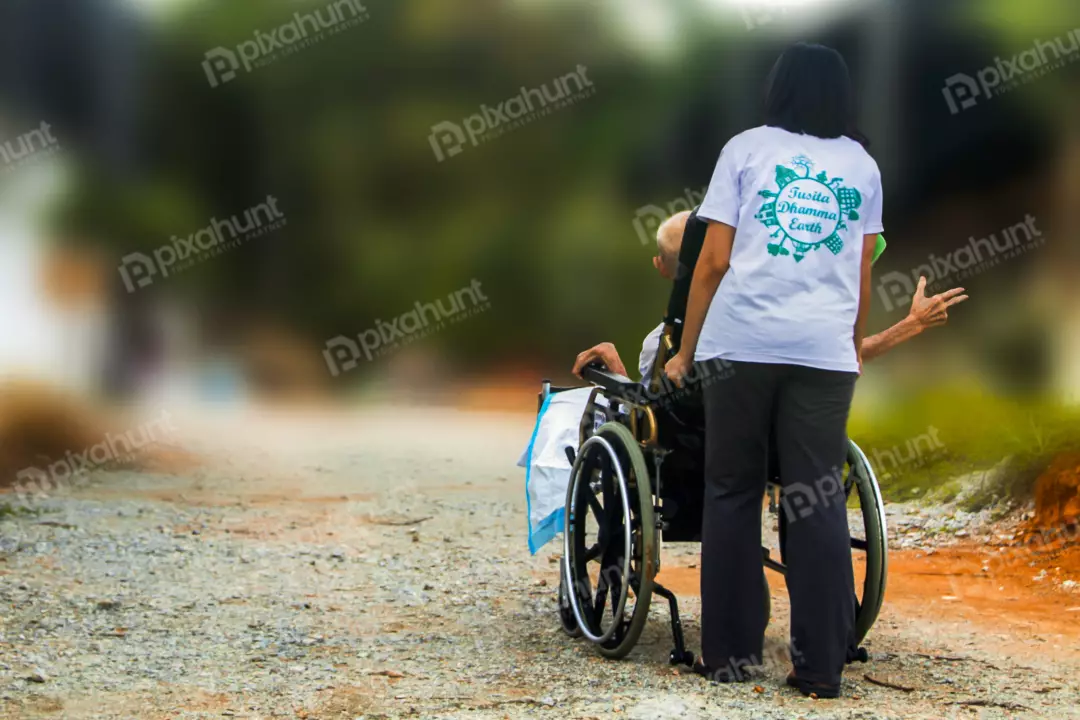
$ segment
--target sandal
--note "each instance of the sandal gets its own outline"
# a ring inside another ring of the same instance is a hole
[[[790,672],[786,679],[786,684],[798,690],[805,696],[813,696],[820,699],[834,699],[839,697],[840,693],[840,686],[811,681],[799,678],[794,672]]]

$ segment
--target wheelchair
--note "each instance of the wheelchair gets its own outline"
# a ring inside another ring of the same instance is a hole
[[[721,360],[697,365],[685,388],[674,388],[662,373],[665,362],[677,351],[693,267],[701,250],[706,224],[694,215],[689,220],[680,255],[681,270],[674,284],[658,352],[648,383],[639,383],[598,366],[586,367],[582,377],[594,387],[580,423],[578,450],[566,449],[572,467],[565,503],[558,615],[563,631],[572,638],[587,638],[604,658],[619,659],[630,653],[643,631],[654,594],[668,601],[674,647],[669,656],[670,663],[692,665],[694,655],[686,649],[676,595],[655,580],[661,568],[661,542],[700,542],[704,488],[704,417],[699,389],[706,383],[724,380],[731,367]],[[861,532],[852,531],[851,549],[864,554],[862,583],[856,571],[856,645],[861,645],[879,615],[886,588],[888,554],[885,511],[877,480],[864,452],[850,441],[845,470],[835,480],[830,501],[844,502],[862,518]],[[774,558],[769,547],[762,547],[763,569],[785,574],[785,528],[790,519],[812,511],[813,497],[781,495],[778,480],[771,472],[762,508],[776,520],[780,558]],[[539,398],[541,405],[548,394],[564,390],[544,381]],[[849,661],[867,659],[862,647],[850,653]]]

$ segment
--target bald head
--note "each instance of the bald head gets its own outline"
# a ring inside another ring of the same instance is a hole
[[[676,214],[667,219],[660,227],[657,232],[657,243],[659,254],[654,259],[654,265],[663,277],[674,279],[677,271],[679,254],[683,236],[687,222],[691,214],[690,211],[683,211]]]

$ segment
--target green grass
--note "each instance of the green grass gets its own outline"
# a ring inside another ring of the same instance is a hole
[[[30,508],[13,505],[9,503],[0,503],[0,520],[19,517],[36,516],[38,512]]]
[[[1035,480],[1059,452],[1080,450],[1080,408],[1070,407],[1051,399],[1034,398],[1024,399],[1006,398],[972,388],[938,388],[904,396],[890,403],[887,412],[853,412],[849,432],[867,455],[878,474],[884,496],[893,501],[924,497],[936,502],[957,500],[963,509],[978,510],[1002,501],[1025,501],[1033,496]],[[995,469],[994,473],[987,472],[985,482],[975,483],[957,478]]]

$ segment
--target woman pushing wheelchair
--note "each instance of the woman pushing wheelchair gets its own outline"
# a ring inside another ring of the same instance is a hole
[[[846,427],[856,381],[865,358],[864,333],[871,295],[871,266],[882,225],[881,175],[853,121],[853,102],[847,65],[836,50],[800,43],[788,49],[775,64],[767,82],[764,125],[736,136],[724,147],[697,217],[710,223],[693,276],[679,351],[664,367],[669,379],[681,384],[695,362],[721,359],[731,364],[731,378],[703,387],[705,414],[705,491],[702,533],[702,652],[694,670],[716,681],[747,680],[716,669],[745,666],[745,658],[762,658],[767,613],[761,574],[761,500],[768,478],[770,436],[774,432],[783,494],[814,487],[842,472],[847,450]],[[837,502],[821,502],[788,523],[786,580],[791,603],[792,687],[823,698],[839,696],[842,670],[854,642],[855,595],[846,504],[841,496]]]
[[[674,215],[659,229],[656,270],[673,285],[665,320],[646,337],[639,362],[643,386],[630,380],[614,346],[606,342],[579,354],[573,370],[593,385],[585,388],[542,387],[536,429],[518,464],[525,468],[532,553],[563,530],[559,619],[568,635],[589,638],[606,657],[625,657],[640,635],[653,592],[669,602],[675,648],[669,657],[718,682],[750,679],[743,669],[759,664],[769,609],[760,565],[787,574],[792,606],[792,686],[823,698],[838,695],[841,669],[877,618],[887,573],[884,511],[874,475],[863,452],[844,437],[852,393],[862,363],[947,320],[949,307],[967,299],[960,288],[927,299],[923,280],[905,320],[862,342],[871,263],[882,252],[880,175],[851,128],[847,70],[838,54],[823,47],[798,45],[781,57],[770,77],[765,126],[737,136],[724,149],[706,199],[696,212]],[[656,581],[661,536],[670,542],[702,542],[702,657],[686,653],[674,595]],[[781,564],[772,560],[761,542],[760,505],[767,481],[778,482],[785,490],[780,530]],[[710,374],[690,371],[695,360],[707,367],[716,359],[727,371],[695,385],[687,406],[660,391],[663,371],[680,385]],[[859,601],[853,589],[851,547],[865,552],[866,572]],[[848,534],[846,497],[858,498],[864,539]],[[841,496],[825,498],[806,491],[838,486],[845,459],[849,470]]]

